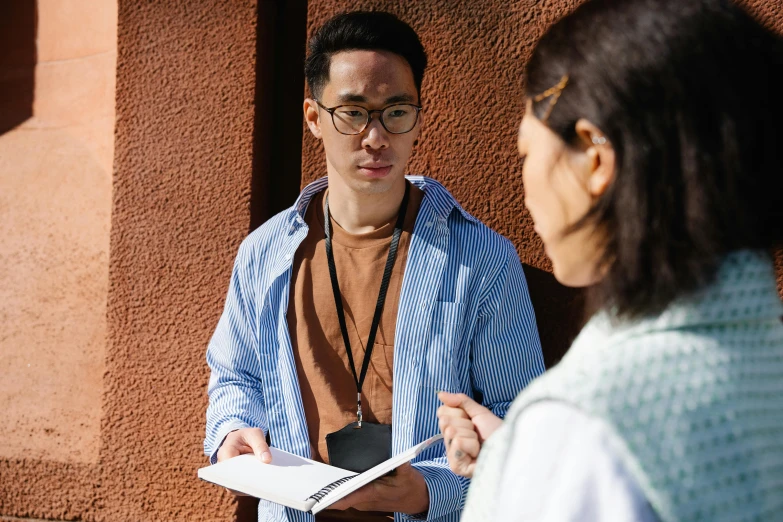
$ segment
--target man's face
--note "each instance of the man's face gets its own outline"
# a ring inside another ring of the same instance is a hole
[[[400,134],[389,133],[380,122],[380,113],[374,113],[367,127],[357,135],[346,135],[338,132],[333,123],[331,115],[312,100],[305,100],[305,115],[310,129],[316,137],[323,140],[327,163],[327,172],[330,177],[338,176],[347,187],[357,192],[372,194],[383,193],[402,182],[406,165],[419,132],[421,117],[411,132]],[[359,106],[369,110],[380,110],[390,105],[404,103],[418,105],[419,100],[411,68],[405,59],[393,53],[382,51],[355,50],[337,53],[331,57],[329,78],[318,100],[323,106],[331,108],[343,105]]]

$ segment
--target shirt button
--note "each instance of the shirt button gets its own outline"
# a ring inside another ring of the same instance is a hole
[[[286,253],[284,257],[286,261],[289,261],[291,259],[291,255]]]
[[[421,304],[421,308],[424,310],[426,310],[428,305],[427,301],[422,301]]]

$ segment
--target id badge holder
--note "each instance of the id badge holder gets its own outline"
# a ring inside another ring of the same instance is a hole
[[[332,248],[332,244],[328,195],[325,196],[324,217],[325,247],[338,319],[351,371],[356,385],[357,395],[357,422],[348,424],[343,428],[326,436],[328,457],[331,465],[348,470],[361,473],[391,458],[392,430],[391,425],[362,421],[362,408],[361,391],[368,370],[375,339],[381,316],[402,232],[410,193],[409,185],[406,181],[405,192],[398,214],[388,253],[372,323],[370,329],[360,375],[357,375],[350,343]]]
[[[330,464],[343,469],[361,473],[391,458],[392,430],[392,425],[364,422],[355,422],[347,425],[343,428],[326,436],[327,450]]]

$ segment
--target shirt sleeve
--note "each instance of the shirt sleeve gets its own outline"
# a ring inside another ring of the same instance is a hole
[[[208,389],[209,403],[207,411],[206,436],[203,450],[213,464],[217,461],[217,453],[224,439],[231,431],[248,427],[258,427],[267,432],[258,349],[258,337],[254,326],[255,306],[254,294],[249,290],[254,279],[251,250],[243,242],[234,265],[224,310],[207,350],[207,362],[211,370]]]
[[[504,261],[492,279],[485,293],[474,335],[471,341],[471,379],[475,396],[497,416],[504,417],[511,403],[519,392],[536,377],[544,372],[544,365],[535,317],[523,270],[516,251],[510,242],[504,242],[505,254]],[[444,456],[431,460],[414,463],[413,467],[424,475],[430,498],[430,507],[425,519],[434,520],[463,508],[470,481],[453,473],[449,467],[444,451]]]
[[[520,260],[512,243],[505,241],[506,257],[505,265],[489,288],[480,310],[475,333],[471,343],[471,379],[475,396],[496,415],[502,418],[519,392],[545,370],[534,310],[531,302],[527,284]]]
[[[430,503],[428,512],[415,515],[404,515],[403,519],[416,520],[436,520],[444,516],[455,512],[463,508],[467,491],[469,484],[469,480],[459,476],[451,471],[444,452],[444,456],[429,460],[412,463],[412,467],[423,475],[428,489]]]
[[[587,415],[571,406],[551,400],[530,406],[517,420],[516,433],[496,498],[497,512],[510,522],[595,522],[609,520],[632,520],[642,522],[658,522],[657,517],[634,479],[624,467],[619,457],[610,447],[610,429],[602,420]]]

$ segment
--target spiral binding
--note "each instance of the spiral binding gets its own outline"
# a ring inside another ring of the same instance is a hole
[[[313,495],[307,498],[312,499],[318,502],[324,498],[328,494],[339,486],[349,481],[359,475],[354,475],[342,478],[326,486],[322,489]]]

